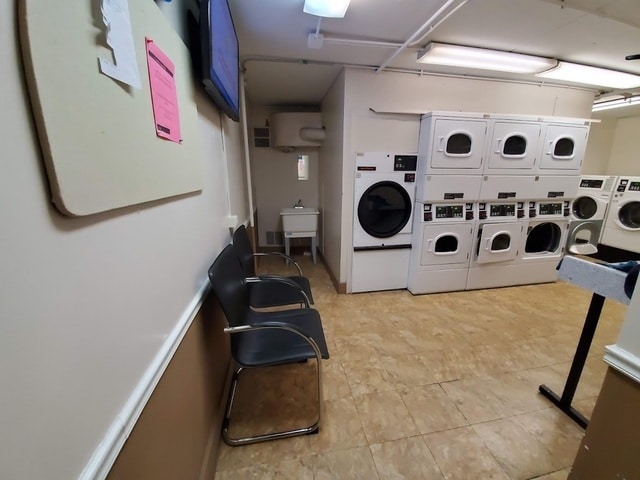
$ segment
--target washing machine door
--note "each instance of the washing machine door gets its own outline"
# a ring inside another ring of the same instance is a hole
[[[636,231],[640,230],[640,201],[631,201],[621,205],[618,211],[618,222],[621,227],[627,230]]]
[[[412,204],[410,197],[404,187],[394,181],[380,181],[370,186],[361,196],[357,208],[357,217],[360,225],[365,232],[375,238],[388,238],[402,231],[411,218]]]
[[[478,235],[476,249],[476,262],[480,264],[514,260],[517,256],[519,240],[522,232],[522,225],[519,223],[499,223],[497,224],[486,224],[481,227]]]
[[[581,220],[587,220],[593,218],[597,212],[598,208],[597,202],[591,197],[587,196],[583,196],[574,200],[572,207],[572,212],[575,217]]]

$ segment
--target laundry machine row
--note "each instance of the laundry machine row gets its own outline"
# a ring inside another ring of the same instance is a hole
[[[480,174],[523,175],[579,175],[585,153],[590,122],[583,119],[449,112],[431,112],[422,116],[419,137],[419,174],[450,174],[457,175]]]
[[[557,277],[556,265],[564,253],[569,223],[571,199],[576,195],[579,176],[525,176],[503,175],[464,176],[448,175],[426,175],[418,185],[409,271],[408,288],[414,294],[505,286],[554,281]]]

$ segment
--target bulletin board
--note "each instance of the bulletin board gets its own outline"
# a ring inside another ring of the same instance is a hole
[[[107,43],[100,0],[45,2],[34,0],[21,0],[19,12],[19,25],[26,76],[53,202],[64,215],[83,216],[201,190],[203,186],[204,156],[199,129],[189,52],[152,0],[128,0],[133,43],[141,87],[136,89],[101,73],[98,59],[103,58],[115,63],[113,53]],[[174,64],[181,138],[179,143],[156,136],[146,53],[146,38],[150,39]]]

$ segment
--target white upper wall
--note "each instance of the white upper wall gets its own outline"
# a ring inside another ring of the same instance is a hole
[[[638,146],[638,139],[640,131],[640,117],[634,117],[618,118],[613,139],[610,157],[608,164],[606,173],[613,175],[627,175],[640,176],[640,158]]]
[[[597,175],[606,175],[611,155],[611,151],[617,124],[617,118],[603,118],[600,123],[593,123],[590,129],[588,142],[582,169],[582,174]]]
[[[234,215],[249,217],[242,197],[246,191],[240,168],[226,167],[223,159],[242,161],[237,124],[225,121],[226,156],[223,152],[220,115],[208,97],[201,93],[196,98],[200,113],[199,125],[206,157],[203,192],[81,218],[63,217],[52,205],[24,80],[16,26],[16,3],[11,0],[0,0],[0,56],[4,61],[0,73],[4,104],[0,110],[0,141],[2,152],[0,219],[1,226],[0,347],[0,479],[64,479],[77,478],[111,426],[118,423],[117,418],[135,389],[148,387],[140,381],[207,280],[207,268],[230,237],[225,222],[228,212],[228,190],[238,193],[230,196]]]

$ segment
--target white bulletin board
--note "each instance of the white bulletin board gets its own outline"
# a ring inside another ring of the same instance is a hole
[[[98,58],[114,61],[113,53],[106,43],[106,27],[103,23],[99,0],[48,2],[33,0],[21,0],[18,20],[26,75],[36,123],[54,204],[65,215],[82,216],[202,190],[204,161],[188,50],[151,0],[129,0],[129,11],[133,41],[141,85],[139,90],[101,74]],[[145,40],[147,36],[174,62],[181,135],[181,144],[156,136],[147,65]]]

